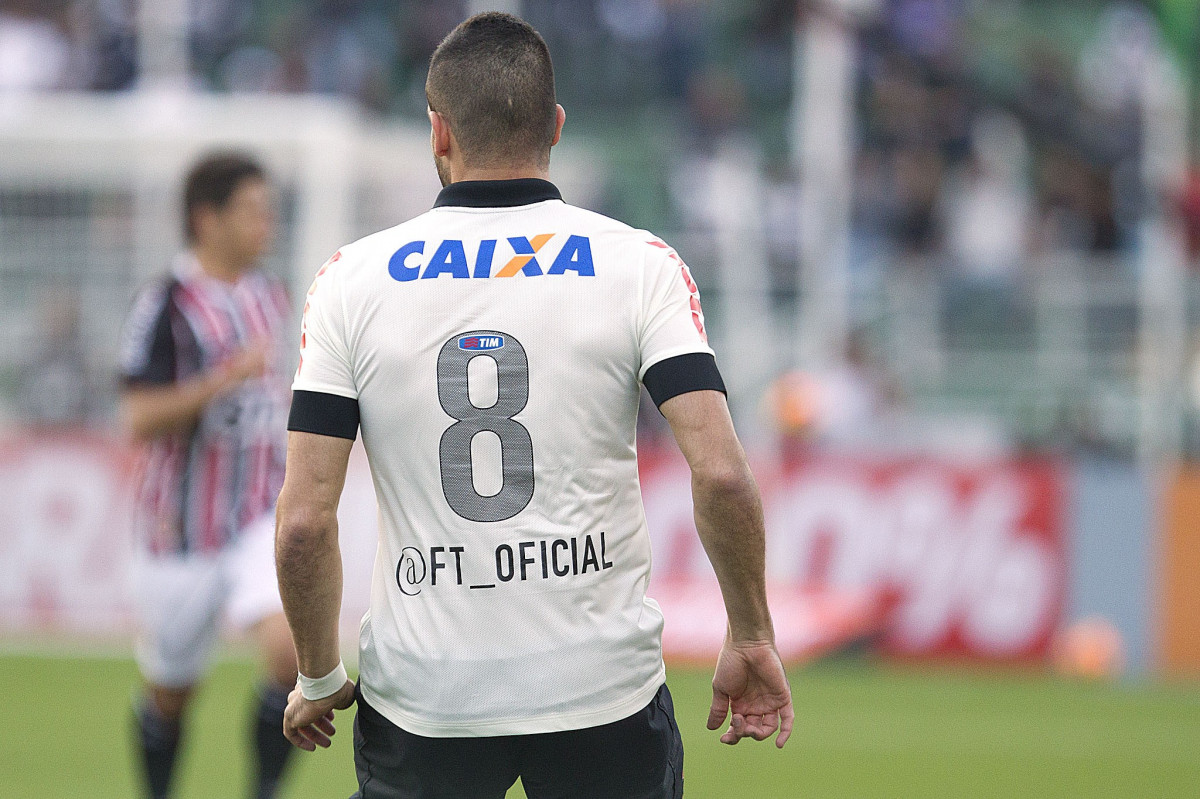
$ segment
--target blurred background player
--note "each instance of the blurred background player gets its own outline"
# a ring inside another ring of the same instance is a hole
[[[144,763],[147,793],[155,799],[168,796],[187,705],[216,641],[223,616],[235,626],[252,631],[263,653],[265,668],[253,720],[257,775],[250,795],[263,799],[273,796],[291,747],[280,732],[287,694],[296,678],[294,650],[282,611],[273,569],[273,505],[282,482],[287,389],[281,335],[290,310],[283,284],[258,266],[273,241],[275,217],[263,167],[244,155],[228,153],[203,158],[187,176],[184,200],[188,249],[178,256],[169,274],[141,291],[126,322],[121,355],[123,417],[133,437],[144,444],[143,475],[137,495],[137,536],[142,549],[135,574],[140,633],[136,657],[146,685],[136,707],[137,738]]]

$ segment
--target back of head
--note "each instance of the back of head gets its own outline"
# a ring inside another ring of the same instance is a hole
[[[513,15],[488,11],[465,20],[446,37],[433,54],[425,88],[430,109],[447,118],[465,163],[474,167],[523,165],[528,163],[546,167],[556,127],[556,105],[553,70],[548,47],[535,29]]]
[[[237,152],[217,152],[205,156],[192,167],[185,181],[184,196],[184,218],[186,239],[190,245],[196,242],[197,231],[195,219],[196,211],[203,207],[224,208],[236,190],[247,180],[265,180],[266,174],[262,166],[250,156]]]

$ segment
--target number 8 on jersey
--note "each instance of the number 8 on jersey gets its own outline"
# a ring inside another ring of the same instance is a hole
[[[478,522],[497,522],[513,517],[530,503],[534,490],[533,447],[529,430],[512,418],[527,405],[529,388],[528,360],[523,345],[513,336],[495,331],[479,330],[454,336],[441,347],[437,363],[438,400],[446,414],[457,421],[445,430],[440,438],[439,457],[442,489],[449,507],[461,517]],[[492,496],[480,495],[474,486],[471,443],[477,434],[486,431],[494,433],[500,440],[502,471],[502,488]],[[478,408],[469,397],[468,369],[471,361],[480,356],[492,358],[496,363],[497,397],[495,404],[485,408]]]

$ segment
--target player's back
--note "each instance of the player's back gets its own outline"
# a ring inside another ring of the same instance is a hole
[[[662,682],[661,614],[644,595],[651,557],[639,495],[634,437],[640,378],[647,367],[681,353],[707,351],[690,277],[669,249],[645,232],[563,203],[543,180],[452,185],[432,212],[344,248],[313,285],[296,388],[356,397],[380,506],[381,531],[369,619],[363,622],[362,687],[372,704],[409,731],[431,735],[512,734],[566,729],[614,721],[644,706]]]

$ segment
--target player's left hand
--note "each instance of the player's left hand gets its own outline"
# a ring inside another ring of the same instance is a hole
[[[720,739],[723,744],[736,745],[743,737],[761,741],[778,732],[775,743],[781,750],[790,736],[795,721],[790,686],[776,647],[771,641],[734,641],[728,635],[719,657],[713,680],[713,699],[707,724],[709,730],[718,730],[732,712],[731,723]]]
[[[284,714],[283,735],[296,746],[306,751],[314,751],[317,746],[328,748],[336,731],[333,723],[334,711],[349,708],[355,699],[354,683],[348,679],[340,690],[331,696],[318,700],[309,700],[304,698],[298,685],[290,693],[287,707]]]

